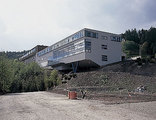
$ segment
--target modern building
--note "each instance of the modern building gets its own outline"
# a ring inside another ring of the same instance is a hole
[[[38,45],[36,46],[27,52],[26,54],[19,58],[19,60],[25,62],[25,63],[36,62],[36,53],[46,48],[48,46]]]
[[[62,40],[42,50],[37,53],[35,59],[38,64],[43,67],[51,66],[53,68],[60,70],[68,70],[72,69],[75,73],[77,69],[91,68],[98,67],[116,62],[122,61],[121,60],[122,56],[121,43],[121,37],[120,35],[96,30],[85,28],[81,30]]]

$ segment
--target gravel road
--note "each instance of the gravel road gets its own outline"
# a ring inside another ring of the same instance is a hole
[[[47,92],[30,92],[28,93],[23,93],[9,94],[1,96],[0,97],[0,120],[156,120],[156,102],[151,102],[124,104],[106,105],[101,102],[102,101],[84,100],[69,100],[66,96]]]

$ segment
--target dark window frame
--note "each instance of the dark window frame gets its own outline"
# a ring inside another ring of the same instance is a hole
[[[102,55],[102,61],[108,61],[108,59],[107,55]]]
[[[101,47],[101,49],[108,49],[107,46],[107,45],[102,44]]]

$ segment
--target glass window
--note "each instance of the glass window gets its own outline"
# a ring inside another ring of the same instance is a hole
[[[101,45],[102,50],[103,49],[107,49],[107,45]]]
[[[95,38],[96,38],[96,33],[92,33],[92,37]]]
[[[85,36],[87,37],[98,38],[98,33],[87,31],[85,31]]]
[[[53,54],[53,58],[55,59],[59,59],[65,57],[70,56],[74,54],[78,54],[79,53],[84,52],[85,48],[84,47],[84,39],[83,41],[71,44],[71,45],[65,48],[63,48],[60,50],[54,51]]]
[[[120,42],[121,42],[121,37],[117,36],[111,36],[111,41]]]
[[[107,55],[102,55],[102,61],[107,61]]]
[[[86,32],[86,37],[91,37],[91,32],[87,31]]]
[[[85,51],[87,52],[91,52],[91,42],[89,41],[85,41]]]

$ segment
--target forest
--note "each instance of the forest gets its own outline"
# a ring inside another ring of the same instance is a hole
[[[143,58],[155,58],[156,54],[156,28],[152,27],[148,30],[143,30],[145,29],[140,30],[132,29],[133,30],[128,30],[123,34],[122,35],[122,39],[123,37],[124,41],[122,41],[122,47],[123,51],[129,59],[129,57],[137,56],[141,56]]]
[[[1,56],[5,55],[7,58],[12,59],[17,59],[21,57],[29,51],[27,50],[25,50],[20,52],[12,51],[5,51],[7,52],[3,51],[0,51],[0,56]]]

